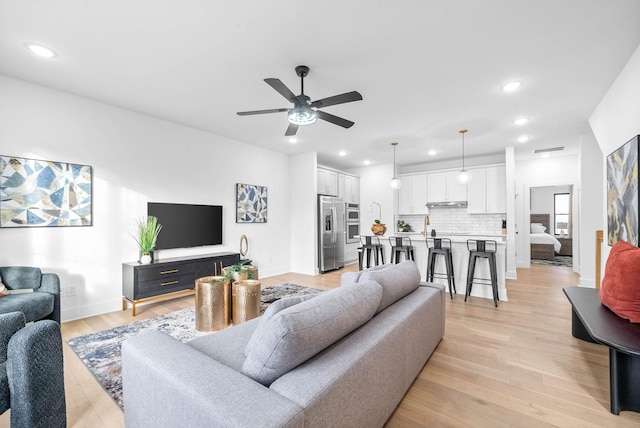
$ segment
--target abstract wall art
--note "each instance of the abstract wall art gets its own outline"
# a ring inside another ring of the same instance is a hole
[[[91,166],[7,156],[0,156],[0,228],[21,227],[85,226],[92,226],[92,170]]]
[[[236,223],[267,223],[267,187],[237,183],[236,186],[236,206],[237,210],[236,217]]]
[[[619,240],[624,240],[638,247],[639,217],[639,208],[638,201],[639,197],[638,178],[638,157],[640,136],[636,136],[608,156],[606,160],[607,170],[607,212],[608,234],[608,245],[612,245]]]

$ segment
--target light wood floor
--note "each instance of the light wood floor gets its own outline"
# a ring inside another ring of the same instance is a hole
[[[602,346],[584,342],[571,337],[571,309],[562,291],[563,286],[575,285],[578,280],[571,268],[533,265],[531,269],[518,269],[518,281],[508,281],[509,302],[500,302],[498,309],[488,299],[470,298],[466,303],[460,294],[446,304],[446,332],[444,338],[388,422],[389,427],[640,427],[640,413],[624,411],[619,417],[609,413],[608,349]],[[64,344],[66,397],[69,427],[124,427],[123,414],[69,347]],[[63,340],[73,337],[152,317],[193,305],[193,295],[139,307],[139,315],[132,319],[129,309],[62,324]],[[263,287],[286,282],[326,289],[337,287],[342,272],[356,269],[351,265],[342,270],[314,277],[300,274],[288,274],[262,279]],[[0,417],[0,426],[8,425],[8,412]]]

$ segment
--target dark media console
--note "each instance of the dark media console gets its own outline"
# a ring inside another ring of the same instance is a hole
[[[150,264],[141,264],[137,262],[122,263],[123,310],[127,309],[128,303],[132,303],[132,316],[136,316],[136,304],[186,294],[193,293],[196,279],[202,277],[222,274],[222,268],[240,262],[240,253],[234,253],[226,252],[200,256],[180,257],[157,260]]]

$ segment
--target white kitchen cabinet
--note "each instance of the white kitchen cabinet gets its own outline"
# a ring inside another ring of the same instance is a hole
[[[472,177],[468,184],[468,213],[473,214],[496,213],[506,213],[506,170],[505,166],[493,166],[491,167],[481,168],[470,170],[471,176]]]
[[[506,213],[507,209],[506,204],[506,167],[503,166],[486,167],[487,189],[486,193],[487,205],[487,213]]]
[[[406,175],[397,177],[401,180],[402,185],[398,192],[398,201],[399,205],[398,210],[398,214],[402,215],[413,214],[424,214],[427,200],[427,174],[418,174],[416,175]]]
[[[338,196],[338,173],[334,171],[321,168],[318,168],[317,173],[317,193],[319,194],[333,196]]]
[[[344,191],[341,196],[345,203],[359,203],[360,196],[359,181],[359,177],[357,177],[345,174],[341,174],[344,176]]]
[[[431,173],[427,175],[427,202],[467,201],[467,185],[459,182],[458,179],[459,171],[449,171],[445,172]]]

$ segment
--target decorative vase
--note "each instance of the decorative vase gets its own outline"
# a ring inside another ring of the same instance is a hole
[[[380,223],[376,223],[371,226],[371,230],[374,235],[383,235],[385,234],[387,229],[385,224]]]
[[[140,258],[140,263],[143,264],[150,264],[152,261],[151,255],[149,254],[143,254]]]

